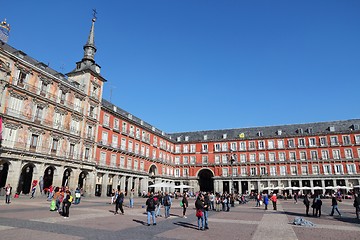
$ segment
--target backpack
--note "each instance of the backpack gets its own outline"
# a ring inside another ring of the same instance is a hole
[[[71,194],[68,201],[71,203],[73,200],[73,196]]]
[[[164,206],[170,206],[170,199],[169,198],[171,197],[167,196],[164,198]]]
[[[154,198],[151,198],[149,201],[148,208],[151,209],[155,209],[155,202]]]

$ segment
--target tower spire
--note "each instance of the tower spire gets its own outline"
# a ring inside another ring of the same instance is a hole
[[[94,34],[94,25],[96,21],[97,17],[96,16],[97,13],[95,9],[93,9],[93,13],[92,24],[87,42],[86,43],[83,48],[84,50],[84,54],[83,61],[86,60],[88,60],[94,63],[95,62],[94,57],[96,50],[97,50],[95,45]]]

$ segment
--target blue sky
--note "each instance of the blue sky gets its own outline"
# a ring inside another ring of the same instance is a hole
[[[87,39],[91,24],[92,9],[96,7],[98,19],[95,26],[96,61],[102,68],[102,74],[108,81],[105,85],[103,97],[136,116],[168,133],[177,132],[264,126],[339,120],[359,118],[360,60],[360,0],[337,1],[331,0],[278,1],[263,0],[251,1],[229,0],[185,0],[81,1],[40,1],[1,1],[0,18],[6,18],[12,27],[8,43],[40,61],[47,63],[56,70],[65,73],[70,72],[83,55],[83,46]]]

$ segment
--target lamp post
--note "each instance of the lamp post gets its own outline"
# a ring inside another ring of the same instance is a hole
[[[234,192],[234,185],[233,174],[234,176],[233,171],[233,165],[236,161],[236,154],[233,154],[232,151],[230,155],[231,156],[227,155],[227,159],[230,160],[231,168],[231,186],[230,193],[233,194]]]

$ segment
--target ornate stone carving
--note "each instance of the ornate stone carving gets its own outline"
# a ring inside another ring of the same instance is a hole
[[[70,88],[69,87],[62,84],[59,84],[59,86],[60,90],[64,93],[66,93],[70,92]]]
[[[72,113],[71,115],[73,120],[79,122],[80,122],[84,119],[83,118],[76,115]]]
[[[76,139],[68,137],[68,141],[73,144],[79,144],[80,143],[80,139]]]
[[[69,113],[67,111],[57,107],[54,108],[54,109],[56,113],[60,113],[62,115],[66,115]]]
[[[35,134],[42,135],[40,134],[45,134],[45,133],[44,129],[40,129],[32,127],[29,127],[28,130],[33,133]]]
[[[3,121],[5,127],[10,129],[15,130],[21,128],[22,128],[22,124],[18,123],[4,121],[4,123]]]
[[[12,90],[9,90],[10,96],[11,96],[18,99],[23,100],[27,100],[28,98],[27,96],[16,92]]]
[[[42,107],[43,108],[48,108],[49,106],[49,104],[41,101],[35,98],[33,98],[33,102],[38,106]]]

